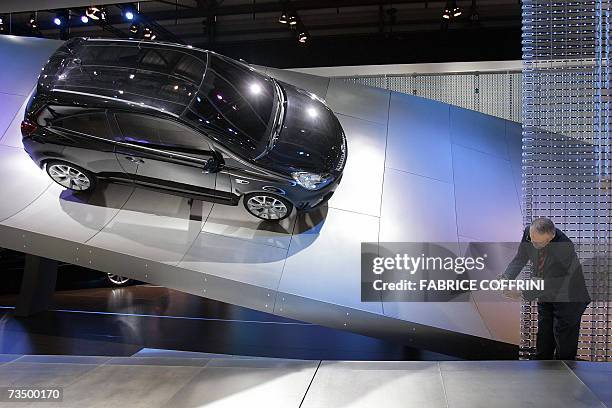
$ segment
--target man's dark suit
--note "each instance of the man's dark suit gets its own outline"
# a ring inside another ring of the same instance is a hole
[[[538,299],[538,329],[536,347],[536,359],[553,359],[574,360],[576,356],[581,317],[591,300],[585,284],[581,266],[572,242],[563,232],[557,229],[554,239],[545,247],[541,249],[536,248],[530,243],[529,227],[526,227],[517,254],[504,273],[502,278],[509,279],[515,279],[529,260],[532,265],[532,278],[538,277],[544,279],[544,292],[527,292],[523,295],[529,300]]]

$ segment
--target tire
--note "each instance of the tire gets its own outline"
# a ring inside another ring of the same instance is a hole
[[[94,175],[88,171],[83,169],[80,167],[64,161],[48,161],[45,166],[47,173],[51,179],[63,187],[74,191],[83,192],[94,190],[96,183],[96,179]]]
[[[269,193],[264,192],[260,193],[250,193],[243,196],[243,204],[246,210],[252,215],[260,219],[267,221],[280,221],[288,217],[291,213],[293,209],[293,205],[289,201],[282,197]]]

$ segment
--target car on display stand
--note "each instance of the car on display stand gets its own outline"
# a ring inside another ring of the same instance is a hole
[[[24,147],[34,161],[56,182],[66,188],[81,192],[93,191],[99,180],[128,183],[198,199],[231,205],[242,203],[250,214],[264,220],[283,220],[294,210],[306,211],[320,206],[330,198],[340,181],[347,157],[347,143],[340,121],[317,95],[259,73],[253,67],[213,52],[182,45],[147,41],[74,38],[65,43],[52,55],[40,74],[36,91],[29,101],[21,128]]]

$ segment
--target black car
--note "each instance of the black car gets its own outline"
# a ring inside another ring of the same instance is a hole
[[[265,220],[280,220],[288,216],[294,207],[298,210],[308,210],[327,202],[339,183],[347,156],[347,146],[343,130],[336,116],[316,95],[261,74],[249,66],[213,52],[176,44],[138,41],[75,38],[63,44],[50,58],[40,75],[36,92],[29,102],[21,129],[24,147],[31,157],[54,181],[67,188],[78,191],[93,190],[100,179],[131,183],[193,198],[237,206],[241,198],[248,213]]]

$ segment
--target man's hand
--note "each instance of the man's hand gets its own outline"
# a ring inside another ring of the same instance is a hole
[[[505,297],[514,300],[523,300],[523,296],[521,291],[517,290],[503,290],[503,292],[502,292]]]
[[[502,294],[507,298],[514,300],[523,300],[523,295],[521,291],[517,290],[509,290],[507,289],[502,291]],[[496,279],[499,280],[507,280],[507,279],[503,274],[499,274]]]

